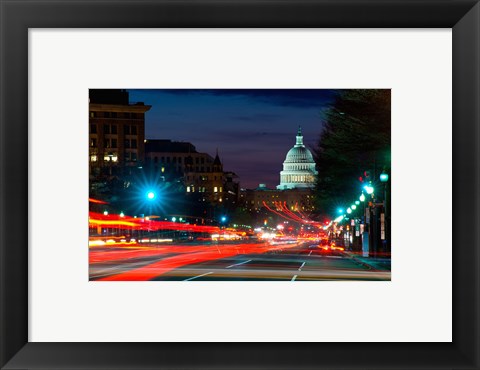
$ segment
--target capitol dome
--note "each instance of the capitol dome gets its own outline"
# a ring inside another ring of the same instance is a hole
[[[307,149],[303,143],[303,137],[300,126],[296,138],[296,144],[288,152],[285,160],[283,164],[283,169],[280,173],[280,184],[276,188],[282,190],[284,189],[305,188],[313,188],[315,185],[316,176],[318,173],[315,168],[315,162],[309,149]]]

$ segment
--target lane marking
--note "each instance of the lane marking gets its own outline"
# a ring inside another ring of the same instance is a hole
[[[249,262],[253,260],[249,260],[247,261],[246,261],[239,263],[228,266],[225,268],[230,268],[236,266],[244,264]]]
[[[300,271],[302,269],[306,262],[303,262],[299,269],[298,270]]]
[[[294,275],[292,279],[291,280],[291,281],[295,281],[295,279],[296,279],[298,275]]]
[[[311,255],[313,251],[310,251],[309,256]]]
[[[209,272],[207,273],[206,273],[196,276],[183,280],[185,281],[189,281],[197,278],[202,277],[206,275],[212,274],[214,272]]]

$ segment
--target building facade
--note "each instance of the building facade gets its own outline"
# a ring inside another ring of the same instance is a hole
[[[112,175],[121,174],[126,167],[141,166],[144,160],[145,114],[152,107],[143,103],[130,104],[127,90],[91,89],[89,93],[89,170],[91,175]]]
[[[315,203],[312,189],[308,188],[290,189],[283,190],[267,188],[265,184],[261,184],[255,189],[242,189],[240,196],[241,201],[249,212],[258,211],[266,206],[270,208],[275,209],[279,206],[285,205],[290,210],[296,212],[311,212],[315,210]]]
[[[228,178],[224,173],[223,166],[217,152],[215,159],[207,153],[199,153],[191,143],[181,142],[174,142],[170,140],[149,140],[145,142],[146,148],[146,161],[149,167],[155,172],[159,172],[168,179],[182,181],[185,188],[185,193],[193,198],[196,197],[200,202],[221,203],[225,201],[225,194],[227,190],[225,188]],[[228,200],[232,198],[232,194],[229,194]]]
[[[296,144],[288,152],[285,160],[283,164],[283,169],[280,173],[280,183],[276,188],[280,190],[295,189],[310,189],[315,187],[316,177],[318,173],[315,168],[315,162],[309,149],[306,148],[303,142],[303,135],[300,127],[299,127],[296,138]]]

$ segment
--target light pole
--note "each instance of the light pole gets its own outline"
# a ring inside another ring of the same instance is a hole
[[[383,170],[379,177],[381,182],[384,184],[384,223],[383,227],[384,227],[383,233],[384,231],[383,239],[385,244],[384,248],[384,252],[387,253],[389,252],[389,245],[390,241],[388,229],[389,222],[388,217],[388,206],[387,208],[388,200],[387,202],[388,193],[387,193],[389,177],[388,173],[384,170]]]

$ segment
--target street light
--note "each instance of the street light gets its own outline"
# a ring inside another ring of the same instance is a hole
[[[155,199],[156,195],[155,192],[150,190],[150,192],[149,190],[146,194],[147,199],[151,200]]]
[[[380,175],[380,181],[384,183],[388,181],[389,177],[388,173],[384,172],[383,171]]]
[[[387,183],[389,179],[389,177],[388,173],[384,170],[383,170],[379,177],[381,182],[384,184],[384,220],[383,231],[384,235],[383,236],[385,244],[384,246],[385,250],[383,251],[388,252],[388,245],[389,241],[388,230],[389,224],[388,215],[387,208],[388,210],[387,203]]]
[[[352,213],[352,209],[350,208],[348,208],[347,211],[348,214],[351,214]]]
[[[362,202],[366,201],[364,200],[366,199],[364,193],[363,195],[363,191],[361,195],[359,198],[360,201]]]
[[[373,194],[374,190],[373,186],[369,185],[365,185],[364,188],[366,191],[368,195]]]
[[[351,208],[353,210],[355,210],[357,208],[356,205],[352,205]]]
[[[355,201],[355,204],[358,205],[360,204],[360,201]]]
[[[339,213],[343,213],[345,211],[341,208],[338,208],[337,212]]]

